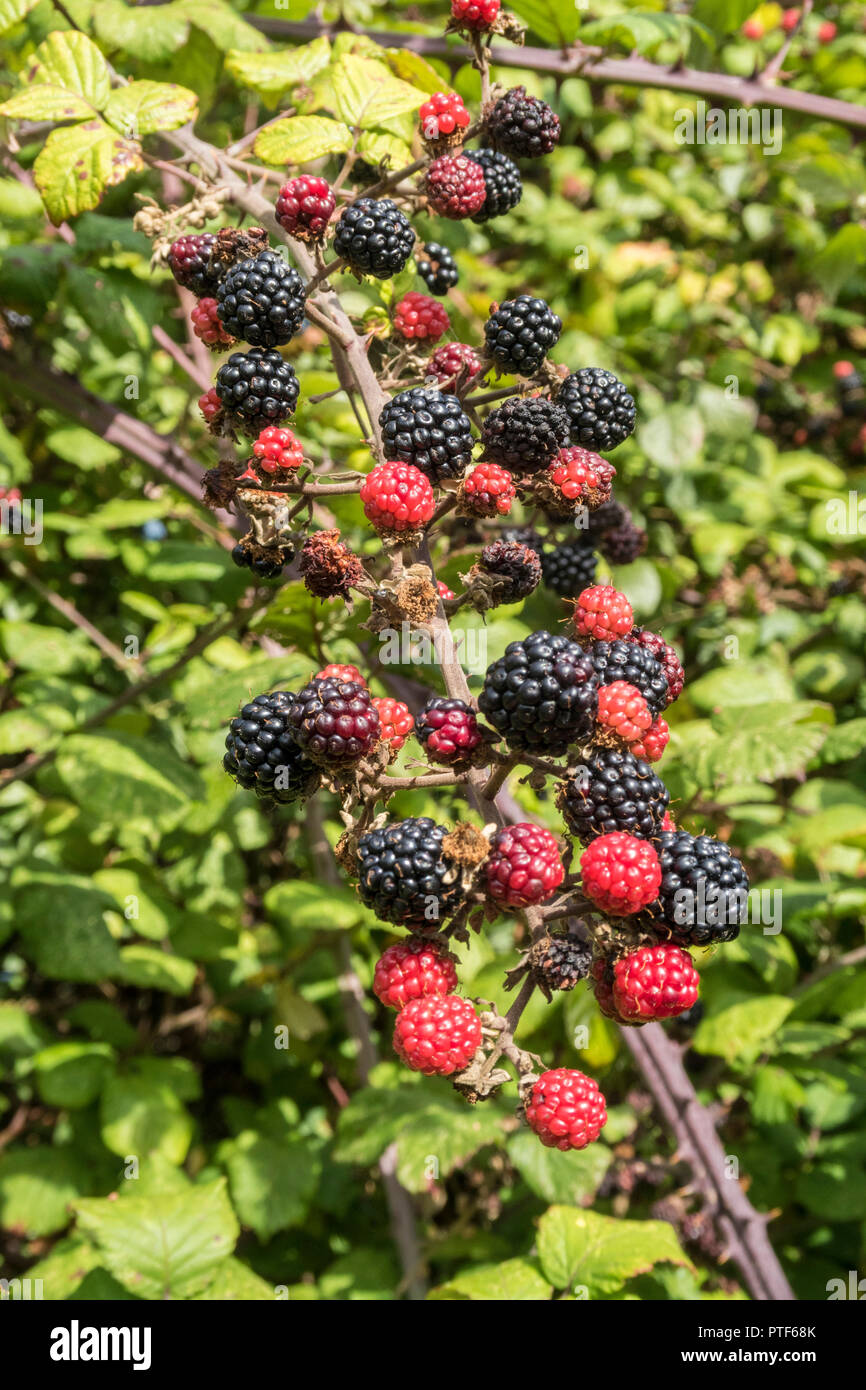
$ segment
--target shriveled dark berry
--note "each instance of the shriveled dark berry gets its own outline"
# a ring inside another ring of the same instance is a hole
[[[541,396],[524,398],[512,398],[488,414],[482,428],[482,442],[484,446],[484,458],[497,463],[513,472],[521,474],[533,474],[548,466],[561,448],[567,443],[569,430],[568,417],[560,406]]]
[[[510,604],[529,596],[539,584],[542,573],[541,562],[536,551],[521,543],[499,539],[488,544],[482,549],[478,564],[479,569],[497,580],[496,599],[498,603]]]

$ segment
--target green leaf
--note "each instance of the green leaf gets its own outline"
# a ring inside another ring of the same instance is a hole
[[[94,1246],[74,1234],[57,1242],[47,1257],[28,1269],[27,1277],[34,1281],[42,1280],[45,1299],[49,1301],[65,1300],[71,1297],[85,1278],[99,1263],[99,1256]]]
[[[739,1061],[745,1063],[755,1059],[765,1045],[775,1034],[794,1007],[794,1001],[783,996],[763,995],[733,1004],[702,1020],[695,1035],[693,1043],[695,1050],[701,1053],[721,1056],[730,1062]]]
[[[40,720],[36,714],[25,709],[12,709],[0,715],[0,757],[36,748],[43,749],[46,740],[50,735],[50,726]]]
[[[189,993],[195,981],[197,970],[195,962],[183,958],[143,944],[135,944],[120,949],[121,962],[119,976],[128,983],[140,989],[157,989],[182,997]]]
[[[352,147],[352,135],[348,127],[342,122],[316,115],[290,117],[266,126],[257,136],[254,147],[256,155],[268,165],[302,165],[332,153],[344,153]]]
[[[243,87],[258,94],[270,106],[280,105],[283,97],[296,85],[309,82],[314,75],[329,64],[331,52],[330,40],[321,36],[307,44],[296,47],[258,53],[232,51],[227,54],[225,62],[226,71]]]
[[[100,1130],[104,1144],[113,1153],[125,1158],[131,1156],[144,1160],[155,1153],[173,1164],[181,1164],[185,1160],[193,1134],[193,1123],[182,1102],[168,1084],[143,1076],[118,1074],[108,1081],[103,1091],[100,1108]]]
[[[737,32],[745,20],[752,14],[756,7],[755,0],[695,0],[692,10],[693,18],[718,33],[729,34]]]
[[[595,1143],[580,1151],[564,1152],[541,1145],[532,1133],[524,1129],[512,1137],[508,1144],[509,1157],[531,1190],[548,1203],[560,1203],[576,1206],[593,1197],[613,1160],[611,1150],[603,1143]]]
[[[84,983],[101,981],[116,974],[120,964],[118,948],[105,923],[103,913],[115,907],[114,899],[92,887],[88,881],[71,875],[57,875],[41,881],[29,880],[16,894],[17,926],[34,964],[48,978]]]
[[[95,1243],[106,1266],[125,1288],[137,1296],[152,1300],[193,1298],[204,1292],[233,1248],[239,1230],[226,1193],[226,1179],[220,1180],[157,1196],[123,1198],[122,1202],[88,1198],[76,1203],[79,1229]]]
[[[866,717],[849,720],[830,729],[823,742],[817,756],[819,766],[848,761],[858,756],[866,745]]]
[[[114,733],[72,735],[64,741],[57,759],[57,772],[72,799],[86,807],[91,815],[114,824],[136,819],[157,821],[175,816],[184,809],[191,797],[203,798],[203,789],[197,773],[167,746],[131,735]]]
[[[400,79],[423,92],[431,95],[438,92],[448,92],[452,90],[439,72],[419,54],[407,48],[393,48],[385,50],[384,59],[392,73]]]
[[[180,6],[169,3],[160,5],[157,17],[147,11],[151,7],[139,8],[122,3],[118,0],[97,0],[93,12],[93,22],[96,35],[109,50],[119,49],[146,62],[160,62],[166,60],[184,44],[189,35],[189,20]]]
[[[356,894],[348,888],[330,888],[325,885],[296,878],[285,880],[274,885],[265,894],[264,905],[268,914],[290,929],[331,930],[346,930],[357,924],[363,918],[363,908]]]
[[[319,1279],[320,1296],[329,1301],[389,1301],[395,1298],[395,1291],[400,1281],[400,1275],[390,1251],[359,1246],[332,1263]]]
[[[64,30],[51,33],[35,52],[33,64],[27,70],[28,86],[47,84],[80,95],[96,110],[101,110],[109,98],[111,87],[108,65],[96,44],[86,35],[75,30]]]
[[[60,628],[44,626],[26,622],[11,622],[0,620],[0,648],[7,659],[20,669],[37,671],[42,675],[65,675],[80,670],[95,671],[101,659],[98,652],[80,632],[69,633]]]
[[[57,128],[50,133],[34,164],[34,177],[51,221],[56,225],[71,217],[97,206],[105,190],[120,183],[130,174],[144,167],[139,145],[122,137],[103,121],[97,119],[74,126]]]
[[[260,1301],[273,1300],[275,1296],[275,1288],[273,1284],[268,1283],[247,1266],[233,1256],[228,1256],[218,1267],[212,1280],[203,1292],[194,1297],[198,1300],[232,1303],[242,1301]]]
[[[2,1000],[0,1004],[0,1056],[15,1058],[27,1057],[38,1051],[49,1042],[51,1034],[21,1005]]]
[[[778,665],[758,659],[749,662],[749,677],[745,680],[740,663],[735,661],[711,671],[689,684],[689,697],[700,711],[723,710],[768,702],[789,703],[794,701],[796,692],[790,677]]]
[[[29,87],[15,94],[0,106],[0,114],[12,119],[59,121],[70,119],[87,119],[95,115],[94,107],[83,97],[64,88],[46,83]]]
[[[558,47],[567,47],[574,41],[581,27],[579,7],[571,0],[517,0],[509,6],[537,35],[547,43]]]
[[[398,115],[419,109],[428,94],[394,76],[385,63],[347,53],[332,69],[332,75],[338,115],[348,125],[367,129],[377,126]]]
[[[42,1146],[36,1148],[7,1150],[0,1157],[0,1228],[33,1239],[49,1235],[67,1226],[72,1218],[68,1206],[81,1195],[79,1166],[69,1150]]]
[[[694,408],[681,405],[672,405],[649,420],[638,431],[638,443],[650,460],[663,470],[674,470],[692,465],[700,456],[704,444],[705,428],[701,414]]]
[[[481,1301],[545,1301],[550,1299],[553,1291],[551,1286],[541,1274],[536,1263],[522,1258],[517,1258],[493,1265],[485,1265],[466,1270],[428,1294],[428,1301],[476,1300]]]
[[[39,0],[0,0],[0,36],[19,23],[34,7]]]
[[[866,228],[852,221],[840,228],[812,261],[812,270],[818,282],[829,297],[834,300],[841,290],[866,264]]]
[[[713,39],[705,27],[686,15],[640,11],[634,10],[592,21],[581,28],[581,42],[604,45],[617,43],[631,51],[644,55],[652,53],[663,43],[677,42],[683,53],[695,35],[710,43]]]
[[[769,701],[727,710],[712,722],[718,738],[698,750],[695,759],[696,775],[708,786],[752,777],[765,783],[802,774],[808,762],[821,747],[828,733],[829,710],[805,701]]]
[[[173,83],[163,83],[146,80],[138,80],[113,91],[104,109],[105,118],[125,136],[134,140],[152,132],[175,130],[196,118],[199,100],[193,91]]]
[[[221,1156],[227,1170],[233,1203],[243,1224],[253,1229],[263,1243],[279,1231],[303,1224],[319,1178],[319,1165],[315,1153],[307,1142],[297,1137],[279,1142],[245,1130],[223,1148]]]
[[[86,1107],[98,1096],[105,1081],[113,1069],[114,1059],[112,1049],[104,1044],[69,1041],[58,1043],[39,1052],[33,1059],[40,1097],[46,1104],[62,1108],[76,1109]]]
[[[190,723],[198,727],[214,730],[227,725],[243,705],[259,694],[278,689],[297,689],[297,682],[305,683],[312,673],[309,659],[299,654],[290,654],[284,657],[256,659],[235,670],[216,672],[210,667],[202,667],[202,679],[192,679],[183,687],[180,697],[187,705],[185,716]]]
[[[666,1222],[617,1219],[586,1210],[563,1206],[552,1206],[539,1220],[537,1247],[542,1273],[558,1289],[587,1288],[589,1297],[616,1293],[627,1279],[650,1270],[656,1263],[667,1262],[691,1268],[691,1264],[679,1246],[673,1227]]]

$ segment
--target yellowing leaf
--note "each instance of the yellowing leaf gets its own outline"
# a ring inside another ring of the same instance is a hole
[[[108,66],[97,46],[84,34],[72,30],[52,33],[37,49],[33,61],[26,74],[27,83],[37,85],[51,85],[82,96],[96,109],[101,109],[108,100],[111,90]]]
[[[258,94],[266,101],[273,105],[295,85],[308,82],[317,73],[327,65],[330,59],[330,41],[322,36],[305,45],[295,48],[257,53],[231,51],[226,58],[226,69],[238,84]]]
[[[86,119],[96,114],[95,110],[85,98],[64,88],[47,83],[43,85],[33,85],[15,94],[0,106],[0,114],[13,119],[60,121],[68,119]]]
[[[199,100],[192,90],[176,84],[139,80],[112,92],[104,111],[107,120],[130,139],[153,132],[174,130],[195,119]]]
[[[38,0],[0,0],[0,34],[3,34],[21,21],[36,4]]]
[[[348,152],[352,143],[352,134],[346,124],[323,117],[311,115],[286,118],[266,127],[258,135],[254,146],[256,155],[266,163],[272,165],[299,165],[331,153]]]
[[[339,116],[348,124],[366,129],[380,125],[393,117],[420,108],[428,94],[393,76],[386,65],[373,59],[346,54],[333,69],[334,89]]]
[[[73,216],[97,206],[105,189],[121,182],[131,173],[143,167],[140,146],[135,142],[125,139],[101,120],[95,119],[75,126],[58,128],[50,133],[34,165],[34,178],[52,222],[56,225]]]

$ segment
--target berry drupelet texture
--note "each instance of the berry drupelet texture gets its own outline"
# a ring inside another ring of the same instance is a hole
[[[435,147],[438,142],[450,142],[459,139],[462,132],[468,128],[471,118],[461,97],[456,93],[435,92],[420,108],[418,113],[419,127],[425,142]]]
[[[616,831],[598,837],[590,842],[581,855],[580,865],[583,893],[601,910],[618,917],[634,915],[656,899],[662,879],[662,871],[657,852],[651,843],[626,832]]]
[[[648,732],[653,724],[652,712],[640,690],[629,682],[620,680],[599,687],[597,707],[597,733],[607,743],[633,749]]]
[[[373,991],[383,1005],[399,1010],[415,999],[446,996],[457,988],[458,979],[453,958],[446,948],[436,943],[412,938],[405,941],[396,942],[387,948],[377,962],[374,970]]]
[[[610,585],[595,585],[584,590],[578,595],[573,615],[574,628],[579,637],[611,642],[630,633],[634,625],[632,608],[626,596]]]
[[[253,445],[253,453],[260,467],[266,472],[271,474],[283,471],[296,471],[303,463],[303,449],[297,437],[288,429],[276,427],[269,427],[260,432]]]
[[[491,517],[508,514],[516,497],[516,489],[509,472],[495,463],[481,463],[469,472],[462,481],[459,490],[459,505],[461,513],[481,517]]]
[[[518,474],[534,474],[548,465],[568,439],[568,418],[560,407],[543,397],[530,397],[525,399],[513,398],[489,413],[482,426],[482,441],[484,448],[484,459],[494,462]]]
[[[531,958],[533,974],[537,982],[543,986],[548,993],[555,991],[570,991],[582,980],[588,976],[592,961],[592,945],[571,934],[553,934],[543,938],[533,949]]]
[[[470,345],[459,343],[447,343],[436,348],[429,361],[427,370],[430,375],[435,377],[443,387],[453,390],[460,382],[460,388],[468,387],[481,370],[481,362],[476,352]]]
[[[544,902],[563,881],[565,871],[557,842],[551,833],[544,828],[531,823],[520,823],[498,830],[491,843],[491,853],[484,866],[487,893],[493,901],[505,907],[523,908]]]
[[[609,500],[615,468],[599,455],[577,445],[559,450],[549,465],[546,480],[550,486],[540,499],[549,515],[562,518],[571,515],[579,508],[584,507],[591,511],[596,510]]]
[[[470,421],[456,396],[436,390],[417,388],[397,394],[383,409],[378,420],[388,458],[401,460],[417,466],[433,483],[462,476],[472,457],[473,439]]]
[[[381,736],[384,741],[389,744],[393,752],[399,751],[404,745],[414,726],[414,719],[406,704],[392,697],[374,697],[372,702],[379,715]]]
[[[598,561],[596,551],[588,540],[578,539],[542,551],[541,555],[543,583],[561,597],[572,598],[594,582]]]
[[[313,242],[323,239],[331,217],[336,207],[336,199],[333,191],[327,181],[321,177],[302,175],[291,179],[281,187],[276,201],[275,214],[278,222],[288,234],[302,241]]]
[[[451,220],[462,220],[478,212],[484,204],[487,193],[483,170],[476,161],[464,155],[442,155],[431,163],[427,171],[424,186],[430,208],[434,213]]]
[[[640,948],[621,957],[614,963],[612,987],[613,1004],[620,1018],[632,1022],[641,1022],[674,1017],[692,1008],[697,1001],[699,988],[699,976],[688,953],[672,942]]]
[[[287,265],[279,254],[269,250],[249,259],[241,261],[229,269],[219,286],[216,295],[220,320],[228,333],[257,347],[272,348],[288,342],[298,331],[304,318],[306,293],[303,281],[297,271]]]
[[[558,1068],[543,1073],[533,1085],[526,1103],[525,1114],[530,1127],[538,1136],[544,1146],[564,1151],[582,1149],[598,1138],[607,1120],[605,1100],[595,1081],[577,1070]]]
[[[173,242],[168,252],[167,261],[176,282],[198,296],[211,296],[215,293],[223,274],[223,269],[211,257],[217,243],[217,237],[211,232],[180,237]]]
[[[559,116],[541,99],[527,95],[525,86],[518,86],[508,91],[495,104],[485,122],[485,136],[495,149],[516,157],[535,158],[551,153],[559,141],[561,130]]]
[[[320,771],[300,748],[288,723],[288,713],[295,698],[291,692],[279,691],[270,694],[261,694],[243,707],[240,712],[230,723],[223,763],[225,769],[241,787],[254,790],[261,799],[284,803],[295,801],[314,792],[320,784]]]
[[[506,214],[520,203],[523,193],[523,183],[519,169],[507,155],[491,150],[480,150],[467,153],[466,157],[479,166],[483,174],[485,193],[484,199],[477,211],[472,216],[472,221],[481,224]]]
[[[547,353],[558,341],[562,325],[560,319],[543,300],[526,294],[496,306],[485,324],[485,337],[488,353],[501,371],[530,376],[540,367]]]
[[[485,32],[489,30],[499,15],[501,7],[501,0],[451,0],[451,15],[454,22],[461,27],[474,32]]]
[[[380,279],[388,279],[399,273],[405,266],[414,248],[414,233],[406,217],[392,200],[360,198],[349,204],[342,212],[337,223],[333,245],[335,254],[346,260],[351,269],[360,275],[370,275]]]
[[[434,299],[421,293],[413,291],[406,294],[395,307],[393,319],[395,331],[403,338],[410,341],[427,342],[436,342],[450,327],[449,317],[445,308]]]
[[[632,433],[635,427],[636,411],[634,400],[625,387],[612,373],[600,368],[583,368],[566,378],[556,400],[566,409],[571,423],[571,442],[603,454],[612,451]]]
[[[614,748],[594,747],[588,753],[574,774],[561,783],[557,798],[557,804],[570,831],[584,843],[618,830],[641,838],[652,839],[660,834],[670,795],[663,782],[653,772],[648,762],[635,757],[628,751]]]
[[[294,412],[299,393],[299,384],[293,369],[277,351],[254,348],[245,353],[233,353],[218,370],[215,391],[227,417],[247,433],[257,436],[267,425],[279,425]]]
[[[432,518],[436,506],[431,484],[425,473],[412,464],[397,460],[376,464],[362,484],[360,493],[365,515],[380,533],[398,533],[416,531]]]
[[[541,581],[541,562],[536,551],[519,542],[508,541],[500,538],[483,547],[478,562],[477,569],[497,580],[495,596],[497,604],[516,602],[529,596]]]
[[[668,691],[667,704],[673,703],[682,692],[685,682],[684,670],[676,651],[661,636],[643,628],[635,627],[630,634],[631,639],[649,651],[663,665],[668,683]]]
[[[411,1000],[398,1014],[394,1035],[394,1048],[398,1056],[412,1069],[428,1075],[450,1075],[466,1066],[481,1043],[482,1035],[480,1019],[469,1001],[456,994]]]
[[[482,741],[475,711],[464,701],[456,697],[444,697],[436,696],[429,698],[416,720],[415,735],[433,762],[449,765],[465,762]]]
[[[422,253],[416,254],[416,266],[419,274],[424,280],[432,294],[443,296],[458,283],[459,273],[456,261],[450,251],[438,242],[428,242],[423,244]]]
[[[461,899],[461,891],[454,865],[442,854],[442,842],[449,830],[426,817],[412,817],[366,833],[360,839],[357,852],[360,896],[381,920],[393,922],[418,931],[433,930],[456,909]]]
[[[315,762],[326,768],[337,770],[354,766],[374,748],[381,735],[379,716],[366,685],[331,678],[321,679],[315,678],[297,694],[288,712],[288,724],[299,746]]]
[[[661,879],[657,902],[652,904],[641,919],[650,929],[680,945],[706,946],[735,939],[746,916],[749,881],[745,868],[726,845],[713,837],[705,835],[693,836],[687,831],[663,831],[657,842],[661,869]]]
[[[554,636],[542,629],[523,640],[509,643],[503,656],[488,668],[479,701],[479,709],[513,748],[558,756],[592,732],[597,706],[598,681],[590,658],[578,644],[561,635]]]
[[[668,682],[664,668],[656,658],[646,647],[627,639],[619,639],[615,641],[594,641],[588,649],[601,685],[606,686],[618,681],[628,682],[640,691],[654,715],[660,714],[668,705]]]

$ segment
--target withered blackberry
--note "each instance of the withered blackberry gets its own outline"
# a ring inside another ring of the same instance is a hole
[[[524,544],[499,539],[488,544],[482,549],[478,564],[479,569],[497,580],[495,596],[497,603],[508,604],[516,602],[532,593],[540,582],[542,573],[541,562],[536,551]]]
[[[578,983],[589,975],[592,962],[592,945],[573,934],[560,933],[544,937],[533,948],[531,958],[533,975],[538,983],[545,987],[548,992],[572,990]]]
[[[483,424],[482,433],[484,457],[516,473],[533,474],[548,466],[559,450],[567,443],[569,430],[568,417],[562,408],[544,397],[529,397],[524,399],[512,398],[489,413]]]
[[[365,575],[361,561],[340,538],[339,530],[324,530],[314,533],[305,540],[300,557],[299,568],[306,587],[314,595],[323,599],[335,597],[349,598],[352,586],[357,585]]]

